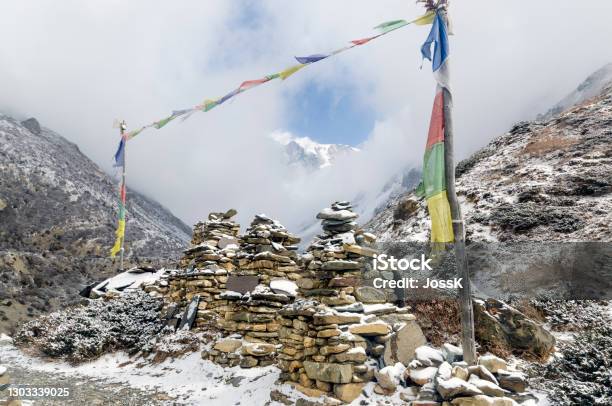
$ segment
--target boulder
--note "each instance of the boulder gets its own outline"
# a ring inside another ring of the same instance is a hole
[[[474,315],[476,331],[476,338],[480,341],[496,347],[502,347],[519,352],[528,352],[540,357],[546,357],[555,347],[555,337],[543,327],[517,310],[500,301],[493,299],[487,299],[486,301],[474,300]]]
[[[362,392],[365,383],[350,383],[348,384],[344,384],[334,385],[334,395],[339,399],[346,403],[350,403],[358,397],[359,397]]]
[[[41,127],[37,119],[33,118],[29,118],[29,119],[23,121],[20,123],[32,133],[32,134],[39,135],[41,134]]]
[[[415,358],[415,350],[426,343],[425,337],[419,325],[414,321],[410,321],[403,327],[392,335],[385,343],[385,348],[383,356],[385,365],[392,365],[397,362],[401,362],[406,365]]]
[[[326,382],[342,384],[351,383],[353,372],[353,366],[349,364],[341,364],[318,362],[308,361],[304,361],[304,368],[308,377],[311,379]]]
[[[436,388],[439,394],[445,399],[449,399],[460,395],[465,396],[473,396],[478,395],[484,393],[471,383],[465,381],[458,378],[452,378],[448,380],[439,380],[437,383]]]

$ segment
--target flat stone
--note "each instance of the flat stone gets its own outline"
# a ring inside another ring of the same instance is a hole
[[[242,340],[238,339],[233,339],[229,338],[217,342],[213,347],[214,350],[220,351],[226,353],[232,353],[234,352],[242,346]]]
[[[353,366],[349,364],[337,364],[320,362],[304,361],[303,365],[307,375],[311,379],[327,382],[341,384],[346,384],[351,382],[353,371]]]
[[[386,303],[387,301],[386,293],[382,290],[369,286],[356,287],[355,294],[356,299],[366,304]]]
[[[360,316],[352,314],[328,313],[321,313],[313,315],[313,323],[316,325],[321,325],[336,324],[340,325],[347,324],[359,323],[361,319]]]
[[[248,355],[256,356],[257,357],[264,356],[272,354],[276,352],[276,348],[273,344],[263,343],[244,343],[242,347],[242,353]]]
[[[354,334],[358,334],[364,336],[380,336],[388,334],[392,330],[390,326],[383,322],[373,322],[375,323],[353,325],[349,327],[349,332]]]
[[[468,367],[468,371],[470,374],[474,374],[480,378],[491,382],[497,385],[499,384],[497,380],[494,375],[483,366],[482,365],[478,365],[476,366],[472,366]]]
[[[520,374],[516,373],[512,374],[504,374],[500,373],[498,376],[499,386],[504,389],[517,393],[525,392],[527,388],[527,382],[525,378]],[[501,370],[497,372],[502,372]]]
[[[461,397],[453,399],[450,403],[455,406],[519,406],[514,400],[506,397],[501,397],[496,398],[483,395],[477,395],[473,397]]]
[[[326,395],[326,392],[323,391],[315,388],[308,388],[294,382],[288,382],[288,384],[298,391],[307,396],[317,398]]]
[[[449,399],[460,395],[467,396],[473,396],[477,395],[482,394],[482,391],[472,384],[458,378],[452,378],[448,380],[442,380],[438,381],[436,388],[439,394],[445,399]]]
[[[481,379],[475,375],[471,375],[469,378],[468,383],[470,383],[477,387],[484,395],[495,397],[504,397],[505,391],[497,385],[489,381]]]
[[[334,260],[328,261],[323,263],[322,268],[323,270],[336,271],[357,270],[362,268],[362,264],[358,262],[354,261],[342,260]]]
[[[353,212],[349,210],[334,210],[330,208],[326,208],[317,214],[316,218],[326,220],[351,220],[357,218],[358,214]]]

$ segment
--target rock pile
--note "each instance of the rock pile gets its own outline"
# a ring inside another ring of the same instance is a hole
[[[385,303],[387,298],[376,289],[362,286],[363,274],[367,265],[367,259],[374,256],[376,251],[363,245],[375,242],[375,236],[358,229],[355,219],[359,216],[351,210],[351,204],[347,202],[335,202],[328,208],[323,209],[316,217],[321,220],[323,233],[317,237],[309,247],[306,254],[302,258],[305,266],[304,277],[297,282],[303,297],[315,299],[321,303],[329,306],[338,308],[342,311],[360,311],[361,305],[357,302],[370,303]]]
[[[513,406],[530,398],[530,395],[522,394],[526,389],[527,385],[525,377],[520,372],[510,371],[506,361],[493,355],[480,356],[478,365],[470,366],[463,362],[461,349],[446,343],[440,351],[426,346],[418,347],[415,351],[415,359],[406,366],[400,363],[386,367],[376,372],[377,384],[374,389],[376,393],[390,395],[398,391],[401,399],[415,406],[420,405],[495,406]]]
[[[300,278],[297,251],[300,238],[288,232],[286,228],[277,221],[261,214],[256,215],[246,232],[240,239],[241,243],[241,249],[236,258],[237,270],[233,274],[242,276],[247,275],[259,277],[259,283],[269,286],[271,280],[281,278],[296,280]]]
[[[220,267],[230,272],[234,267],[232,262],[239,244],[238,242],[239,224],[230,219],[237,214],[236,210],[231,209],[224,213],[210,213],[207,221],[197,223],[194,227],[192,239],[190,248],[184,251],[184,255],[179,262],[179,268],[192,270],[197,269],[215,268]]]

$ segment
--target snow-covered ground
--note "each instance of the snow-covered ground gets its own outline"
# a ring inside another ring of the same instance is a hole
[[[124,353],[108,354],[95,361],[74,366],[63,362],[47,362],[27,356],[13,346],[0,347],[0,361],[11,370],[11,366],[58,375],[65,375],[68,383],[70,377],[82,377],[106,381],[110,383],[121,383],[146,391],[164,392],[172,398],[173,404],[192,405],[262,405],[270,400],[270,391],[275,388],[279,373],[278,369],[274,367],[243,369],[238,367],[225,369],[209,361],[202,360],[199,353],[192,353],[181,358],[173,359],[157,364],[131,358]],[[291,391],[287,388],[284,392]]]

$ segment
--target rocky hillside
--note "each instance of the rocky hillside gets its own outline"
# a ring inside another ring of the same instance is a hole
[[[563,241],[612,241],[612,104],[612,78],[604,85],[602,79],[609,66],[592,76],[558,106],[564,105],[569,99],[577,103],[556,114],[552,113],[535,122],[523,122],[516,125],[507,133],[495,139],[491,143],[457,166],[457,188],[467,225],[467,238],[471,241],[506,241],[510,240]],[[417,199],[413,193],[409,192],[390,200],[384,209],[366,225],[384,240],[412,240],[427,241],[429,237],[429,223],[424,202]]]
[[[41,127],[35,118],[20,122],[10,117],[0,115],[0,263],[0,298],[6,306],[1,306],[3,322],[7,322],[24,313],[32,314],[60,305],[63,300],[73,300],[81,285],[102,276],[117,267],[108,258],[108,251],[113,242],[116,223],[117,183],[89,159],[73,144],[52,131]],[[162,206],[130,189],[128,193],[127,255],[133,260],[152,257],[165,259],[175,257],[190,239],[190,229]],[[28,295],[27,305],[18,302]]]

